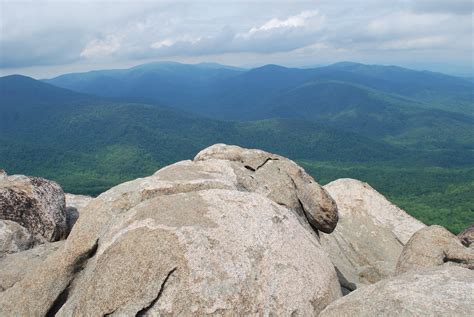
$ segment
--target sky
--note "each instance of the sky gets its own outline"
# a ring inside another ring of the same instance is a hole
[[[357,0],[269,1],[122,1],[102,0],[22,1],[0,0],[0,75],[17,73],[44,79],[64,73],[97,69],[124,68],[151,61],[175,61],[187,63],[214,62],[243,67],[254,67],[270,63],[293,67],[324,65],[341,61],[352,61],[373,64],[397,65],[418,69],[425,69],[461,75],[474,75],[473,26],[473,0]]]

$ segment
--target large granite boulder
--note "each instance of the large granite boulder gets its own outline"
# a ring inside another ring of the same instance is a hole
[[[216,159],[228,161],[236,176],[238,185],[245,190],[262,194],[279,204],[296,211],[301,218],[307,221],[316,230],[328,233],[333,231],[338,221],[337,206],[325,189],[315,182],[313,178],[294,162],[286,158],[260,150],[251,150],[223,144],[216,144],[202,151],[195,157],[194,161],[202,161]]]
[[[38,268],[47,257],[64,245],[64,240],[52,243],[45,243],[28,250],[11,254],[6,254],[0,258],[0,292],[1,292],[13,286],[14,284],[23,279],[24,276]]]
[[[411,271],[398,276],[382,280],[374,284],[363,287],[330,304],[320,315],[322,317],[339,316],[471,316],[474,311],[474,271],[464,268],[445,265],[437,267],[429,268],[417,271]]]
[[[0,179],[0,219],[13,221],[18,223],[24,227],[33,235],[40,235],[48,241],[56,241],[67,237],[67,229],[65,209],[65,199],[64,194],[60,186],[56,183],[42,178],[17,175],[7,176],[4,174]]]
[[[456,236],[443,227],[435,225],[420,229],[415,233],[405,246],[399,258],[397,265],[397,273],[402,273],[410,270],[436,266],[442,265],[448,262],[453,265],[458,265],[474,269],[474,250],[465,247]]]
[[[319,227],[328,231],[337,217],[337,210],[332,199],[301,169],[291,161],[265,152],[221,145],[210,148],[209,158],[201,154],[193,161],[183,161],[160,170],[152,176],[121,184],[100,195],[88,204],[74,226],[63,248],[52,254],[37,268],[4,292],[0,298],[0,315],[85,315],[180,314],[184,315],[221,314],[244,314],[315,315],[340,296],[340,288],[334,267],[320,246],[315,228]],[[229,159],[228,151],[245,153],[245,159],[237,161]],[[287,188],[284,194],[282,182],[289,183],[291,179],[297,184]],[[319,194],[317,198],[303,196],[312,191]],[[264,176],[259,174],[268,168],[275,172]],[[260,161],[265,155],[278,159]],[[272,168],[276,163],[280,169]]]
[[[31,248],[37,244],[43,242],[40,238],[36,237],[30,233],[27,229],[15,222],[7,220],[0,220],[0,256],[6,254],[18,252],[26,250]]]
[[[82,195],[76,195],[67,193],[65,194],[66,212],[66,221],[68,230],[68,234],[71,231],[81,212],[93,198],[93,197]]]
[[[339,214],[339,221],[333,233],[329,235],[321,234],[321,243],[324,249],[336,267],[343,289],[350,291],[355,289],[360,285],[373,283],[391,276],[395,273],[396,264],[404,245],[414,233],[425,226],[402,210],[388,201],[385,197],[367,184],[353,179],[339,179],[328,184],[324,187],[337,203]]]

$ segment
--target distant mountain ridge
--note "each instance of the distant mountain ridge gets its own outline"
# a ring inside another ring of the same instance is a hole
[[[357,63],[343,62],[316,68],[288,68],[276,65],[268,65],[248,70],[217,64],[199,64],[191,65],[172,62],[156,62],[136,66],[129,69],[97,71],[83,73],[67,74],[45,81],[54,85],[81,92],[111,97],[147,98],[153,101],[188,110],[203,115],[202,109],[194,105],[208,103],[218,98],[219,102],[206,106],[214,112],[218,110],[225,116],[222,110],[232,105],[233,96],[227,97],[230,90],[246,93],[252,97],[255,89],[260,89],[258,97],[277,92],[282,93],[286,90],[290,90],[308,81],[317,81],[334,80],[361,85],[390,94],[397,94],[423,102],[432,102],[434,98],[449,100],[454,96],[465,104],[471,102],[474,95],[472,81],[443,74],[424,71],[416,71],[395,66],[366,65]],[[175,92],[178,88],[190,93],[193,98],[171,101],[166,98],[168,88]],[[445,110],[462,112],[467,110],[459,106],[452,106]],[[118,85],[114,88],[102,90],[96,87],[110,87],[111,84]],[[436,104],[431,106],[442,108],[448,106]],[[135,89],[144,85],[148,89]],[[473,114],[473,110],[468,107],[467,111]],[[262,89],[261,85],[272,90]],[[194,95],[198,90],[200,94]]]
[[[343,62],[316,68],[288,68],[272,64],[248,70],[213,64],[211,68],[203,64],[192,65],[164,62],[146,64],[123,70],[100,71],[78,74],[63,75],[46,81],[51,84],[81,92],[135,102],[156,103],[215,119],[244,121],[277,118],[296,118],[329,124],[335,127],[385,141],[437,148],[444,146],[474,148],[474,84],[468,80],[438,73],[412,70],[395,66],[367,65],[349,62]]]

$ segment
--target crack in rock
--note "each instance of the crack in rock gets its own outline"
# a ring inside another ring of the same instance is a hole
[[[55,316],[57,313],[68,300],[70,288],[76,277],[79,272],[83,270],[85,265],[89,259],[95,255],[98,248],[98,241],[97,239],[93,246],[83,254],[77,258],[73,264],[73,270],[72,272],[74,275],[62,292],[58,295],[45,315],[46,317]]]
[[[161,285],[158,293],[156,297],[151,301],[149,305],[146,306],[142,309],[136,313],[136,316],[143,316],[157,303],[161,296],[164,290],[165,286],[165,285],[170,277],[177,269],[177,267],[175,267],[169,272],[163,281]]]

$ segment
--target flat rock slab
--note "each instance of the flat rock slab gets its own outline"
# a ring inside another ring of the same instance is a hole
[[[15,222],[7,220],[0,220],[0,256],[7,254],[23,251],[31,248],[37,244],[38,244],[44,241],[36,237],[30,233],[27,229]]]
[[[382,195],[367,184],[354,179],[339,179],[324,186],[327,192],[331,195],[338,205],[339,221],[333,233],[329,234],[321,234],[321,244],[337,268],[342,286],[348,290],[353,290],[361,285],[374,283],[395,274],[396,265],[404,245],[414,233],[426,226],[391,203]]]
[[[45,243],[29,250],[24,251],[13,254],[8,254],[0,257],[0,292],[4,291],[23,279],[28,273],[33,271],[42,265],[42,263],[48,256],[56,251],[65,244],[63,240],[58,242],[50,243]]]
[[[365,286],[334,302],[325,309],[320,315],[321,317],[342,316],[471,316],[474,311],[474,271],[464,268],[444,265],[417,271],[411,271],[395,277],[383,280],[371,285]]]

